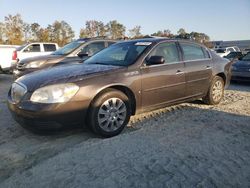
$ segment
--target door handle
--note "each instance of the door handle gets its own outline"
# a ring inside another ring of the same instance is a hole
[[[209,66],[206,66],[206,69],[211,69],[213,67]]]
[[[177,70],[176,73],[176,75],[184,74],[184,72],[180,70]]]

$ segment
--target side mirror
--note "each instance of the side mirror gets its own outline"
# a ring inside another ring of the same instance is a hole
[[[80,51],[77,55],[81,58],[90,56],[89,55],[89,54],[81,51],[81,53]]]
[[[149,65],[153,65],[164,64],[165,62],[165,60],[163,56],[152,56],[147,60],[146,61],[147,63],[145,64]]]

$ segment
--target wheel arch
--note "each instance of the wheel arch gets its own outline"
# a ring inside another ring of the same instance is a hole
[[[88,106],[90,107],[96,99],[104,93],[111,89],[117,90],[123,93],[130,99],[131,111],[131,115],[135,115],[136,111],[136,99],[134,94],[131,89],[126,86],[118,84],[114,85],[112,85],[106,86],[106,87],[99,90],[91,101],[90,105]]]
[[[226,85],[226,79],[227,81],[225,73],[221,72],[219,73],[218,73],[214,76],[218,76],[222,78],[224,82],[224,85]]]

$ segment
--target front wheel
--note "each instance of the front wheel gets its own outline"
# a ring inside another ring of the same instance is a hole
[[[212,105],[214,105],[219,104],[222,99],[224,95],[224,81],[221,77],[217,76],[216,75],[213,79],[209,88],[209,90],[207,94],[204,99],[203,99],[205,103]]]
[[[127,96],[123,93],[117,90],[110,89],[98,97],[97,98],[93,103],[90,108],[89,118],[89,122],[88,122],[93,131],[98,134],[105,137],[111,137],[119,134],[124,128],[127,124],[130,118],[131,114],[131,110],[129,100]]]

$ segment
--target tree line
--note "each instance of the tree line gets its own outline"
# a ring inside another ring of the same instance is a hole
[[[62,46],[72,41],[75,37],[75,33],[70,25],[65,21],[59,21],[57,20],[50,24],[46,27],[42,27],[39,23],[28,23],[24,22],[20,14],[14,15],[9,15],[5,17],[3,22],[0,22],[0,44],[7,44],[18,45],[29,42],[55,42]],[[194,40],[200,43],[208,44],[210,40],[209,36],[204,33],[195,32],[187,33],[184,28],[179,29],[175,35],[168,29],[161,31],[156,32],[146,36],[142,35],[141,30],[141,26],[138,25],[131,29],[127,31],[125,26],[116,20],[112,20],[105,24],[104,22],[100,21],[93,20],[89,20],[85,22],[85,24],[80,30],[79,38],[106,37],[111,39],[134,38],[140,38],[150,36],[155,36],[173,38],[177,38]],[[128,35],[126,37],[126,30]]]

